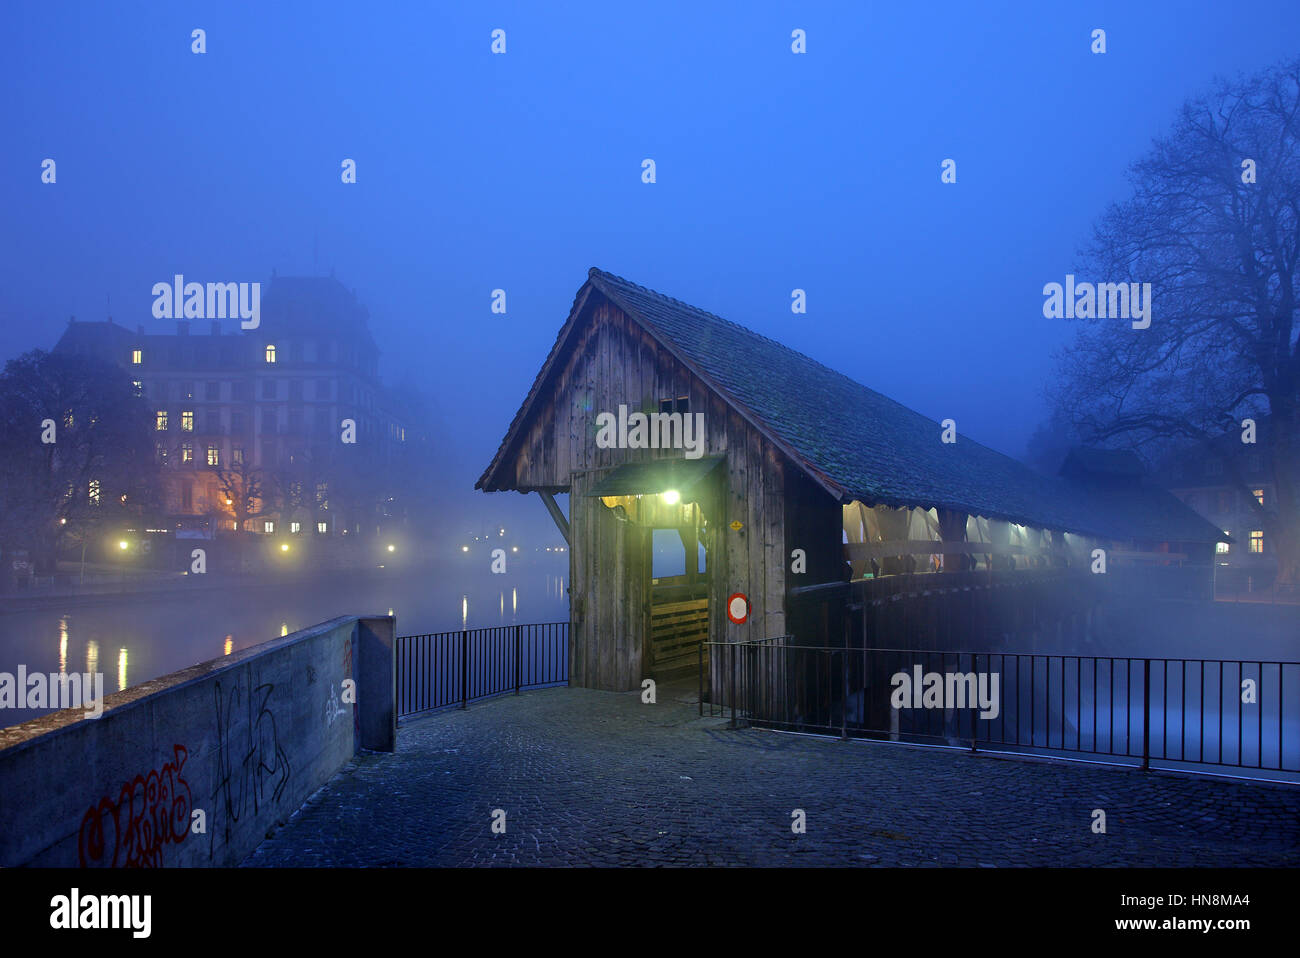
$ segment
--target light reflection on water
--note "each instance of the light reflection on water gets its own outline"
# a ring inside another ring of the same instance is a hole
[[[472,573],[464,569],[394,569],[281,588],[267,587],[182,594],[174,597],[119,597],[98,604],[0,614],[0,671],[15,672],[20,662],[31,672],[101,671],[100,649],[118,649],[116,687],[120,689],[305,628],[333,617],[385,609],[397,618],[398,633],[403,635],[521,623],[568,621],[568,599],[560,569],[567,571],[567,562],[556,562],[554,573],[543,567],[512,567],[508,576]],[[0,728],[26,721],[45,710],[0,710]],[[511,609],[505,610],[502,578],[511,582]],[[495,611],[490,597],[494,591],[498,598]]]

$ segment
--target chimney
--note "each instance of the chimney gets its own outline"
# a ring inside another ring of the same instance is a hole
[[[188,320],[177,320],[177,335],[188,335],[189,333],[190,324]]]
[[[220,322],[214,319],[211,323],[211,335],[216,336],[221,336]]]

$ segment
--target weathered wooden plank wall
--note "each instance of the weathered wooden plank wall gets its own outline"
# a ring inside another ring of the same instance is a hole
[[[635,323],[610,304],[593,299],[591,323],[578,322],[579,332],[568,361],[560,368],[521,437],[513,466],[516,489],[570,492],[571,555],[572,682],[580,686],[627,689],[639,687],[649,629],[649,529],[618,521],[600,501],[585,495],[610,470],[625,463],[684,457],[681,449],[601,449],[596,446],[596,418],[600,412],[617,413],[619,405],[657,411],[659,400],[689,397],[691,413],[704,412],[705,454],[726,457],[720,502],[705,507],[706,545],[711,558],[709,623],[713,640],[735,641],[783,634],[786,626],[784,598],[788,568],[785,529],[784,483],[788,472],[782,453]],[[751,599],[751,616],[743,626],[731,623],[726,614],[726,597],[740,591]],[[729,527],[734,519],[743,524],[737,532]]]

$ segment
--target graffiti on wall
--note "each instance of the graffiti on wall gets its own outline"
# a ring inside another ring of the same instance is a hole
[[[263,807],[279,801],[290,779],[291,769],[288,756],[279,739],[275,715],[270,704],[275,685],[269,683],[253,685],[253,678],[238,678],[233,686],[225,687],[219,681],[215,683],[215,717],[217,732],[216,767],[214,777],[214,818],[210,833],[210,859],[215,857],[217,841],[228,844],[241,818],[249,814],[256,816]]]
[[[182,843],[190,830],[192,799],[190,788],[182,773],[189,752],[183,745],[174,744],[172,760],[144,774],[139,774],[123,785],[116,798],[106,795],[88,809],[81,822],[78,837],[79,860],[82,867],[94,864],[106,864],[112,867],[162,867],[163,846]]]
[[[353,649],[351,636],[345,640],[343,651],[344,681],[353,680]],[[354,696],[351,705],[354,730],[354,742],[360,747],[361,739],[359,725],[359,713]]]
[[[346,710],[342,706],[342,702],[335,686],[331,684],[330,689],[330,693],[325,706],[325,716],[327,721],[327,725],[331,727],[336,719],[346,714]]]

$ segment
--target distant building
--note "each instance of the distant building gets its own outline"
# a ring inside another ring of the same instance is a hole
[[[1263,517],[1252,502],[1266,511],[1277,510],[1270,443],[1265,438],[1272,423],[1266,417],[1257,423],[1256,444],[1242,443],[1240,430],[1234,429],[1209,444],[1189,447],[1169,457],[1158,473],[1163,485],[1196,512],[1220,528],[1231,540],[1217,545],[1216,564],[1220,570],[1232,570],[1235,578],[1251,575],[1258,586],[1277,572],[1276,545],[1265,531]]]
[[[142,325],[134,331],[113,322],[70,322],[54,350],[113,362],[132,373],[137,389],[152,406],[156,456],[162,464],[167,527],[182,537],[210,536],[219,529],[233,530],[236,522],[221,483],[222,474],[241,470],[258,475],[263,494],[256,511],[268,513],[246,521],[247,530],[259,533],[372,534],[382,526],[385,502],[371,479],[395,459],[406,440],[406,425],[378,379],[378,350],[368,328],[368,311],[333,277],[274,277],[262,299],[260,327],[244,331],[237,319],[204,321],[175,321],[174,333],[146,333]],[[343,443],[345,419],[355,422],[355,444]]]

